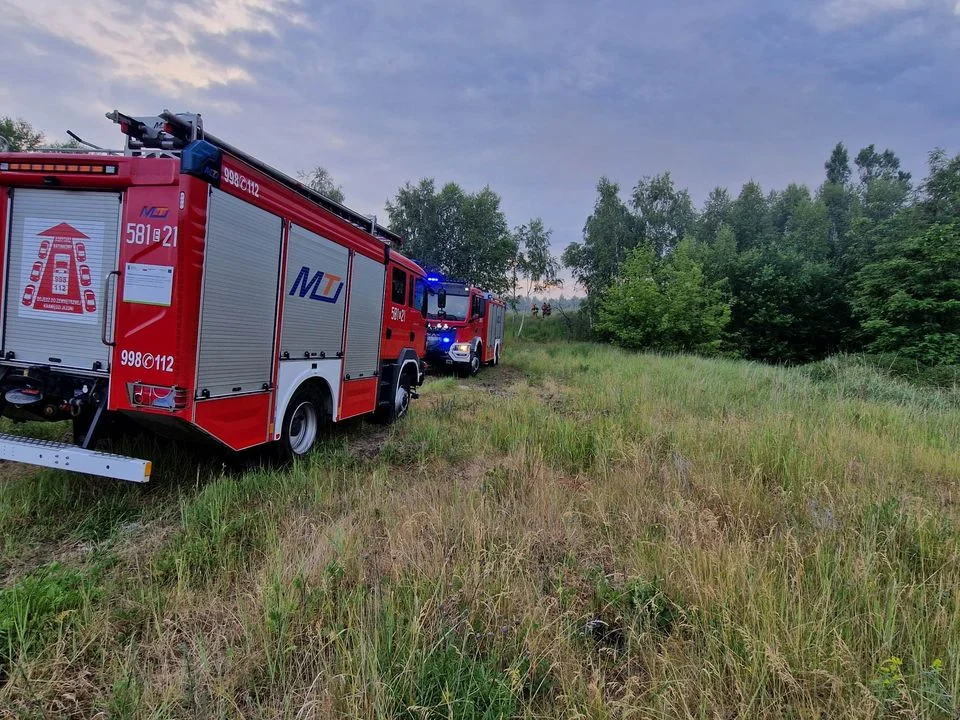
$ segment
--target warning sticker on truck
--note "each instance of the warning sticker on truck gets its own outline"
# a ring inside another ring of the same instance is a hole
[[[102,280],[99,276],[102,264],[103,224],[95,222],[60,222],[34,218],[26,218],[24,228],[21,280],[22,293],[18,305],[18,315],[25,317],[55,317],[60,320],[82,323],[97,323]]]

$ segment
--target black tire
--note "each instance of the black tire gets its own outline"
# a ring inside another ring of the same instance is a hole
[[[465,378],[476,376],[482,363],[479,354],[475,351],[471,351],[469,361],[465,364],[458,364],[457,369],[458,377]]]
[[[374,420],[381,424],[392,424],[402,419],[408,413],[414,381],[411,377],[408,370],[402,374],[394,386],[392,395],[393,401],[391,406],[378,409],[374,416]]]
[[[290,460],[308,455],[313,449],[326,423],[326,414],[322,394],[310,386],[301,386],[294,394],[285,413],[279,443],[279,452],[283,460]]]
[[[408,414],[411,397],[413,383],[408,372],[401,375],[395,396],[394,412],[391,422],[396,422],[403,419]]]

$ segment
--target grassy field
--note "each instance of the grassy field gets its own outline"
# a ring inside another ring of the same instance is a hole
[[[503,365],[472,380],[431,379],[406,421],[388,431],[356,422],[336,432],[309,461],[289,471],[230,468],[165,447],[157,484],[141,488],[7,466],[0,468],[0,673],[0,716],[146,718],[502,718],[796,718],[957,717],[960,690],[960,392],[921,389],[844,361],[790,370],[740,362],[630,354],[597,345],[526,341],[509,347]]]

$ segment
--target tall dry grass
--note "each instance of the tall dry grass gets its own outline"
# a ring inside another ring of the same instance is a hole
[[[958,540],[960,401],[951,391],[923,390],[859,367],[824,374],[738,362],[630,354],[597,345],[531,342],[510,346],[503,365],[469,381],[431,380],[408,419],[384,435],[366,425],[335,433],[311,459],[290,471],[259,469],[230,474],[180,458],[150,494],[55,474],[11,478],[0,489],[0,523],[8,584],[0,594],[1,711],[17,717],[339,717],[476,718],[955,717],[960,703],[960,547]]]

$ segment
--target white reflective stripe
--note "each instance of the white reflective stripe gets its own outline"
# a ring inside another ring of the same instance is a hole
[[[132,482],[144,483],[149,481],[152,468],[151,461],[80,448],[75,445],[15,436],[0,433],[0,459],[15,462],[94,475]]]

